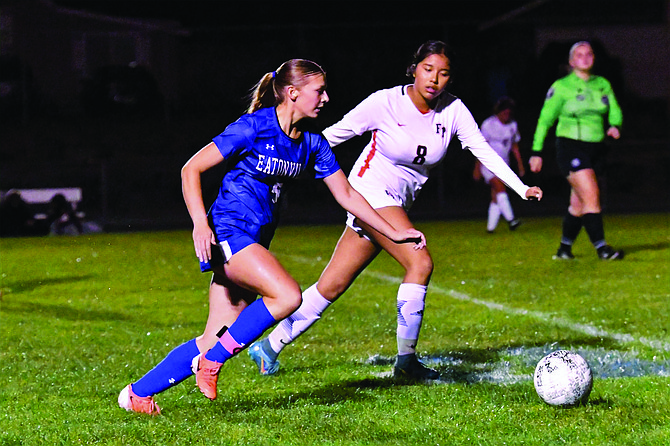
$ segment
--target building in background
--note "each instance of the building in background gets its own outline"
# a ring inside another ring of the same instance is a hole
[[[417,2],[357,2],[346,9],[341,2],[324,1],[314,17],[304,14],[278,19],[273,3],[188,1],[155,1],[127,2],[71,0],[5,0],[0,7],[0,189],[46,187],[83,187],[84,209],[113,226],[126,226],[129,221],[144,225],[179,224],[189,221],[181,197],[178,171],[183,163],[244,110],[246,94],[259,76],[291,57],[305,57],[321,63],[328,73],[330,101],[318,124],[329,125],[374,90],[402,83],[407,61],[398,55],[408,54],[429,37],[448,41],[458,50],[451,90],[464,100],[479,121],[488,115],[494,99],[505,93],[518,101],[517,119],[523,134],[531,135],[548,86],[564,72],[567,49],[575,40],[592,39],[605,75],[612,81],[625,113],[624,139],[611,158],[619,181],[607,189],[617,197],[609,206],[648,208],[668,209],[670,184],[670,9],[667,0],[620,1],[522,0],[486,2],[450,1],[448,11],[408,20],[406,10]],[[468,206],[477,190],[470,181],[472,157],[459,150],[450,150],[451,161],[427,184],[415,209],[427,218],[446,218],[472,215],[479,206]],[[337,155],[345,170],[353,163],[365,140],[338,149]],[[288,210],[304,201],[301,194],[327,194],[324,189],[289,191]],[[550,211],[552,196],[560,196],[556,180],[541,178],[549,193],[543,209]],[[339,214],[331,215],[329,199],[324,198],[323,210],[311,214],[315,220],[341,219]],[[210,183],[215,194],[217,178]],[[636,170],[626,167],[638,162]]]

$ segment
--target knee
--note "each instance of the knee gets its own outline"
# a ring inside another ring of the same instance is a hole
[[[288,287],[285,289],[278,300],[278,304],[277,308],[280,312],[279,317],[284,318],[288,316],[298,309],[302,303],[302,293],[300,288],[297,282],[294,286]]]
[[[423,263],[421,272],[424,277],[425,277],[427,281],[431,276],[434,269],[434,264],[431,257],[427,256],[426,260]]]
[[[331,302],[335,300],[345,292],[348,288],[350,284],[349,281],[337,279],[338,280],[331,280],[327,281],[320,280],[318,284],[318,288],[319,292],[323,297]]]
[[[583,202],[583,208],[582,210],[584,214],[589,213],[596,213],[600,212],[600,201],[598,193],[592,193],[588,198],[584,204]]]
[[[407,270],[407,274],[415,278],[416,283],[427,283],[431,276],[434,268],[434,264],[430,255],[423,255],[413,260]]]
[[[601,211],[600,206],[598,201],[591,201],[585,202],[577,200],[570,203],[569,211],[573,216],[581,217],[586,214],[591,213],[598,213]]]

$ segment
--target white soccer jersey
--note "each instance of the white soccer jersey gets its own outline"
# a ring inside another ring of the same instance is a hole
[[[469,149],[481,162],[524,199],[528,188],[486,142],[470,112],[459,99],[447,93],[443,94],[435,110],[423,115],[413,103],[407,93],[407,86],[399,86],[375,92],[344,116],[340,121],[326,129],[323,133],[332,147],[371,130],[372,138],[355,163],[349,176],[350,183],[376,208],[387,205],[383,200],[375,200],[373,194],[384,195],[408,211],[428,178],[430,169],[439,163],[444,157],[452,137],[456,135],[464,148]]]
[[[509,155],[514,143],[519,143],[520,137],[516,121],[511,121],[506,124],[501,122],[496,116],[489,116],[481,125],[481,131],[484,136],[490,145],[501,157],[505,162],[509,164]]]

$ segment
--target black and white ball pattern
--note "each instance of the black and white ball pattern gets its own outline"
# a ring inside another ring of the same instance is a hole
[[[572,406],[586,403],[592,389],[593,379],[590,367],[584,358],[573,352],[565,350],[558,350],[547,355],[538,362],[534,375],[534,385],[537,393],[543,401],[550,405],[561,406]]]

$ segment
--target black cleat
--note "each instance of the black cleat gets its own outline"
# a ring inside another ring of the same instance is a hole
[[[407,355],[397,356],[395,365],[394,366],[394,378],[401,378],[413,380],[434,380],[439,379],[440,375],[438,371],[425,366],[422,362],[419,361],[415,354],[411,354]]]
[[[517,218],[508,222],[509,228],[512,231],[516,230],[522,223],[523,222],[519,219]]]
[[[624,258],[624,254],[623,250],[614,250],[611,246],[607,245],[598,249],[598,257],[602,260],[621,260]]]
[[[560,247],[557,252],[552,258],[554,259],[571,260],[575,258],[570,249],[569,248],[567,249],[563,247]]]

